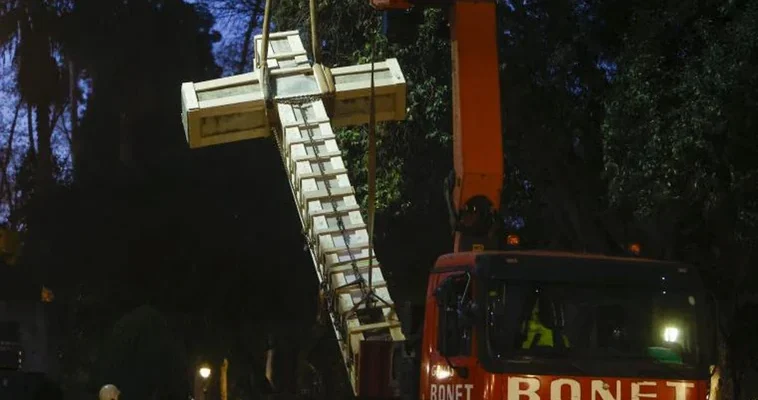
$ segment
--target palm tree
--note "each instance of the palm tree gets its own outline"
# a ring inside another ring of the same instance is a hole
[[[17,76],[17,91],[30,110],[34,111],[34,124],[36,128],[36,164],[34,193],[43,196],[49,192],[53,184],[53,159],[51,143],[54,121],[51,106],[63,104],[64,83],[61,78],[62,71],[54,56],[60,54],[61,44],[60,37],[60,24],[62,12],[65,8],[65,1],[27,0],[9,0],[0,9],[0,51],[11,53]],[[29,143],[33,153],[33,143]]]

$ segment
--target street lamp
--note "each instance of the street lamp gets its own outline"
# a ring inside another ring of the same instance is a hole
[[[198,369],[198,374],[202,380],[202,384],[203,400],[207,400],[208,396],[209,378],[212,372],[210,366],[207,364],[202,364]]]

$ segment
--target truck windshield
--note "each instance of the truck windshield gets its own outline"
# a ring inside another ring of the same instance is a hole
[[[700,299],[697,294],[679,290],[667,291],[643,287],[599,286],[577,284],[500,279],[487,282],[486,295],[485,341],[490,357],[496,360],[530,357],[570,357],[574,359],[585,359],[662,364],[664,368],[686,369],[700,364],[697,328],[697,309]]]

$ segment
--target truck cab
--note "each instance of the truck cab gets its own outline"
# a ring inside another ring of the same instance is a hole
[[[420,353],[421,373],[418,398],[426,400],[479,399],[537,400],[546,399],[598,400],[645,399],[682,400],[707,399],[714,346],[709,299],[695,268],[677,263],[642,259],[540,251],[456,252],[441,256],[432,270],[426,295],[424,332]]]

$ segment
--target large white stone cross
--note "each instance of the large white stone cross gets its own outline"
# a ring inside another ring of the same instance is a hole
[[[370,63],[331,69],[311,66],[297,30],[269,34],[268,66],[271,74],[271,93],[274,101],[315,94],[332,94],[334,104],[329,105],[330,124],[335,127],[369,123]],[[272,133],[266,127],[266,113],[258,68],[253,72],[196,83],[189,82],[182,84],[182,117],[186,138],[191,148],[195,148],[248,139],[267,137]],[[390,59],[374,64],[376,122],[405,119],[405,81],[396,59]],[[260,50],[262,39],[260,35],[255,37],[256,50]],[[255,51],[256,59],[260,56],[261,51]]]
[[[332,128],[369,122],[369,106],[371,65],[367,64],[330,69],[310,64],[298,31],[270,33],[267,63],[270,72],[269,89],[275,108],[267,111],[258,69],[246,74],[182,85],[182,118],[188,143],[193,148],[275,135],[281,151],[295,201],[310,243],[315,268],[321,283],[328,283],[327,295],[333,299],[332,319],[354,391],[358,395],[361,387],[361,369],[368,361],[361,362],[361,350],[367,339],[399,342],[405,339],[381,270],[373,254],[369,254],[368,234]],[[374,65],[376,121],[403,120],[405,116],[405,81],[396,59],[389,59]],[[386,303],[375,303],[373,319],[355,312],[355,308],[365,312],[365,304],[361,303],[365,293],[355,283],[362,278],[367,285],[369,258],[372,262],[371,290]],[[255,39],[257,61],[261,53],[262,39],[259,34]],[[271,132],[271,123],[278,125],[278,132]],[[299,266],[293,266],[293,274],[301,273]],[[328,95],[325,102],[319,95]]]

